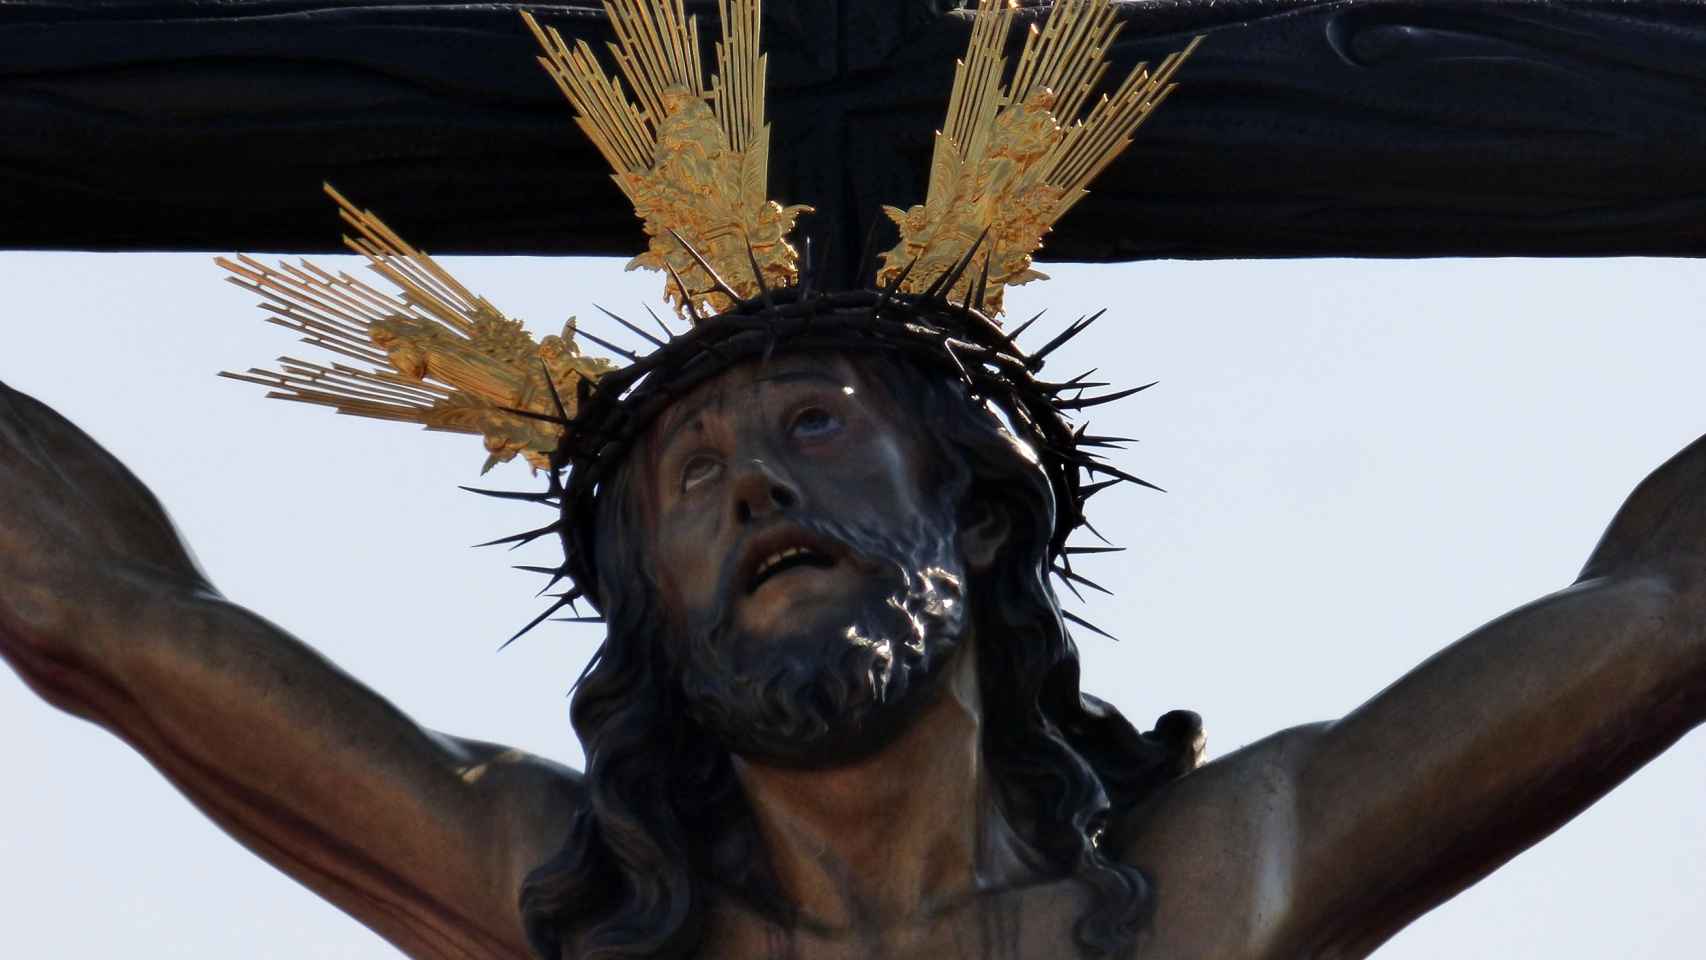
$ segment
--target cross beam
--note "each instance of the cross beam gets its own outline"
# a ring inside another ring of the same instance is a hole
[[[1126,6],[1115,64],[1154,61],[1199,32],[1208,38],[1181,74],[1182,87],[1048,241],[1051,258],[1116,261],[1158,257],[1698,254],[1706,250],[1706,9],[1702,0],[1151,0]],[[0,11],[0,248],[326,251],[341,233],[319,183],[329,181],[426,248],[442,253],[635,254],[642,243],[636,220],[540,67],[514,4],[386,0],[10,0]],[[968,20],[949,0],[770,0],[766,14],[773,128],[772,195],[822,211],[801,221],[845,273],[880,205],[921,201],[933,129],[939,123]],[[592,7],[526,3],[566,35],[601,45],[610,31]],[[687,0],[709,34],[716,4]]]

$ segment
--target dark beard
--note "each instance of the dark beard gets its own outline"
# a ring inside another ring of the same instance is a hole
[[[879,573],[870,578],[870,588],[855,604],[828,611],[782,636],[752,637],[734,624],[727,586],[719,593],[725,600],[708,628],[691,632],[681,670],[681,688],[693,717],[724,747],[738,755],[778,765],[819,767],[845,764],[872,754],[892,741],[937,692],[939,678],[961,640],[967,618],[951,519],[918,517],[908,530],[896,533],[796,514],[788,522],[839,542]]]

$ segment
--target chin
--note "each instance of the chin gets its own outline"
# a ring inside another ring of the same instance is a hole
[[[741,621],[696,639],[682,671],[682,689],[694,718],[732,753],[768,765],[824,768],[856,762],[891,744],[938,695],[965,628],[959,577],[938,568],[908,575],[906,587],[872,588],[839,604],[814,606],[810,615],[763,619],[793,625],[781,631],[746,629]]]

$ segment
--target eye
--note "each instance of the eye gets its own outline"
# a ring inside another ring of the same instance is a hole
[[[838,432],[843,426],[842,420],[837,416],[819,407],[807,407],[796,413],[790,426],[790,433],[797,439],[810,441],[824,438]]]
[[[715,458],[707,455],[698,455],[691,458],[683,465],[681,479],[681,488],[684,493],[718,476],[722,468],[721,462]]]

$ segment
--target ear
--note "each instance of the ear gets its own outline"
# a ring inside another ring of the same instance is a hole
[[[984,573],[993,566],[996,557],[1007,542],[1012,527],[1008,511],[999,503],[978,497],[960,510],[958,544],[961,555],[972,572]]]

